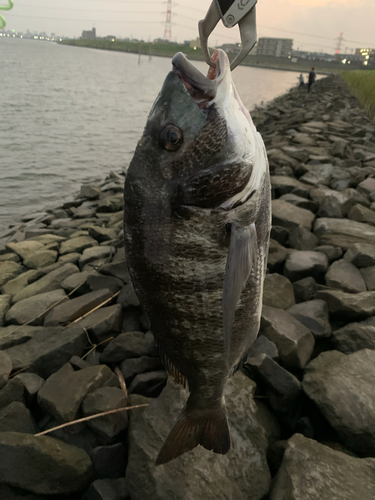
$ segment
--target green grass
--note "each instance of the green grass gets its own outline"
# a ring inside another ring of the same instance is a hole
[[[356,96],[363,107],[366,113],[375,124],[375,70],[356,70],[354,71],[343,71],[340,75],[345,81],[347,83],[352,94]]]

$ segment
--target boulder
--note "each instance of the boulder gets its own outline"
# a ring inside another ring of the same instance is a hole
[[[315,248],[315,251],[318,251],[323,253],[328,256],[327,257],[330,264],[331,263],[341,258],[343,253],[341,248],[339,247],[334,247],[330,245],[323,245]]]
[[[97,185],[86,184],[81,186],[80,193],[80,197],[90,199],[90,200],[99,198],[101,192],[101,188]]]
[[[328,268],[328,259],[326,255],[320,252],[308,251],[296,251],[289,255],[286,261],[284,269],[284,275],[293,282],[300,280],[306,277],[312,277],[319,281],[321,280]]]
[[[349,320],[364,319],[375,314],[375,291],[356,293],[358,294],[347,293],[340,290],[319,290],[316,295],[316,299],[322,299],[327,303],[330,314],[341,320]]]
[[[92,313],[77,323],[77,325],[87,330],[90,336],[91,340],[97,343],[101,342],[112,336],[116,336],[121,332],[123,315],[122,314],[122,307],[119,303],[108,307],[103,307]]]
[[[265,431],[258,422],[257,409],[253,397],[255,385],[246,376],[239,372],[228,382],[225,393],[231,437],[231,450],[225,455],[215,455],[199,446],[193,450],[162,466],[156,467],[155,462],[157,454],[186,400],[187,395],[181,387],[172,383],[167,385],[161,395],[144,410],[133,410],[130,414],[129,445],[129,457],[126,475],[126,481],[132,500],[143,500],[148,497],[157,500],[180,500],[204,498],[208,500],[226,500],[230,498],[238,500],[261,500],[267,492],[270,484],[270,476],[266,460],[267,441]],[[236,478],[233,481],[227,478]]]
[[[263,334],[277,346],[281,363],[286,367],[295,368],[303,368],[309,360],[313,351],[314,345],[314,338],[310,330],[292,316],[292,315],[285,311],[271,307],[263,306],[261,322],[261,330]]]
[[[136,375],[144,373],[149,372],[160,370],[163,368],[160,358],[146,356],[142,356],[138,358],[133,358],[127,359],[120,364],[120,369],[127,383],[132,381]]]
[[[5,294],[9,294],[14,295],[21,290],[26,287],[29,283],[29,279],[35,276],[39,272],[34,270],[29,270],[24,272],[15,278],[7,282],[2,288],[2,292]]]
[[[328,287],[340,289],[346,292],[353,293],[363,292],[367,290],[365,282],[359,270],[352,264],[344,259],[335,261],[329,268],[325,276],[325,282]]]
[[[6,244],[6,247],[20,256],[23,261],[27,260],[32,257],[35,253],[39,251],[44,250],[44,245],[40,242],[29,240],[25,240],[25,241],[9,243]]]
[[[357,243],[350,247],[344,255],[344,259],[350,262],[358,268],[368,267],[375,266],[375,244]]]
[[[45,267],[50,265],[56,262],[58,256],[58,252],[54,250],[46,249],[38,251],[31,255],[23,261],[24,265],[30,269],[36,269]]]
[[[345,219],[320,218],[315,221],[314,226],[314,232],[319,239],[321,245],[325,245],[340,246],[346,250],[354,244],[358,243],[375,244],[375,228],[370,225]]]
[[[29,434],[14,432],[0,432],[0,482],[40,494],[47,495],[69,494],[81,490],[88,485],[92,474],[92,463],[86,452],[79,448],[67,445],[59,440],[46,436],[35,437]]]
[[[88,264],[94,261],[101,259],[106,259],[112,256],[115,252],[115,248],[111,246],[100,246],[96,247],[88,248],[82,252],[83,253],[79,260],[80,269],[82,269]]]
[[[9,309],[10,307],[11,297],[10,293],[5,295],[0,295],[0,327],[4,326],[5,320],[5,316]]]
[[[288,442],[281,467],[275,479],[269,498],[273,500],[352,500],[356,498],[363,500],[372,500],[375,487],[375,459],[360,459],[330,448],[311,439],[305,437],[300,434],[295,434]]]
[[[365,283],[368,291],[374,291],[375,289],[375,266],[371,266],[373,267],[369,267],[360,269],[360,272]]]
[[[73,295],[74,297],[86,294],[90,292],[91,290],[87,282],[87,279],[90,274],[87,270],[83,272],[75,273],[64,280],[61,284],[62,288],[67,292],[65,293],[70,293],[76,290]]]
[[[294,305],[287,310],[292,316],[303,324],[311,331],[315,338],[327,337],[331,335],[331,327],[329,321],[329,317],[327,304],[322,300],[311,300]]]
[[[289,245],[293,248],[300,250],[314,250],[318,243],[318,238],[312,233],[302,226],[299,226],[290,233],[289,238]]]
[[[327,195],[324,199],[317,212],[317,217],[322,218],[337,218],[339,219],[343,217],[342,209],[338,200],[335,197]]]
[[[168,376],[164,369],[161,370],[153,371],[136,375],[130,385],[128,389],[129,394],[139,394],[146,397],[157,397],[166,384]]]
[[[10,308],[6,315],[6,320],[8,324],[22,325],[26,323],[32,325],[42,325],[44,321],[44,313],[55,304],[61,304],[69,300],[63,289],[57,289],[52,291],[36,295],[17,302]],[[57,308],[60,306],[54,306]]]
[[[287,193],[293,193],[299,196],[302,196],[309,199],[309,192],[311,189],[311,187],[291,177],[285,176],[279,176],[273,175],[270,177],[272,188],[275,192],[277,196],[280,196]]]
[[[301,208],[295,206],[285,201],[278,199],[280,200],[272,200],[272,218],[273,224],[281,226],[291,231],[295,229],[296,227],[301,226],[305,227],[308,230],[310,230],[315,217],[313,213],[308,210]]]
[[[274,239],[270,239],[269,247],[269,251],[267,265],[271,270],[271,271],[278,267],[282,266],[288,255],[288,250],[278,242]]]
[[[18,276],[23,270],[24,269],[22,265],[16,262],[8,261],[4,261],[0,262],[0,286],[5,285],[8,281],[12,280]]]
[[[6,384],[8,380],[9,376],[12,371],[12,363],[11,359],[7,353],[3,351],[0,351],[0,389],[2,389]]]
[[[111,479],[105,478],[107,479],[98,479],[93,482],[90,486],[88,490],[84,495],[83,500],[131,500],[127,490],[125,482],[125,478]]]
[[[263,335],[258,335],[254,343],[251,347],[248,358],[255,357],[261,354],[266,354],[270,358],[278,361],[279,357],[279,353],[277,348],[274,342],[270,341],[268,338]]]
[[[120,442],[115,444],[107,446],[99,446],[90,451],[90,457],[93,464],[94,476],[98,478],[120,478],[124,477],[126,468],[127,451],[123,443]]]
[[[315,296],[318,289],[318,286],[314,278],[310,277],[306,277],[293,283],[294,294],[297,303],[304,302],[314,299]]]
[[[350,354],[363,349],[371,349],[375,350],[375,326],[363,324],[364,323],[351,323],[337,330],[333,334],[332,342],[335,349],[346,354]]]
[[[21,344],[32,338],[34,332],[41,330],[39,327],[31,326],[27,325],[21,326],[8,325],[7,327],[0,327],[0,350],[7,349],[16,345]]]
[[[106,241],[110,241],[116,238],[118,231],[112,228],[108,228],[95,226],[93,226],[89,228],[89,235],[96,239],[99,243],[105,242]]]
[[[90,236],[77,236],[79,237],[69,239],[61,243],[60,250],[60,255],[71,253],[82,253],[86,249],[96,246],[98,246],[98,242]]]
[[[39,429],[29,409],[21,402],[14,401],[0,410],[0,426],[1,432],[16,432],[32,434],[38,433]]]
[[[44,386],[45,380],[37,374],[29,372],[23,372],[15,376],[14,379],[21,381],[24,386],[25,391],[24,392],[25,397],[26,401],[29,406],[33,405],[36,401],[36,397],[39,390]]]
[[[119,291],[124,287],[124,283],[118,278],[102,275],[98,273],[96,274],[92,274],[87,277],[87,282],[91,290],[94,291],[106,288],[110,290],[114,294]]]
[[[372,178],[368,177],[367,179],[358,184],[357,188],[359,192],[364,193],[362,194],[368,195],[375,191],[375,178]]]
[[[298,207],[306,209],[314,213],[316,213],[319,207],[318,203],[301,196],[298,196],[292,193],[288,193],[281,196],[280,199],[284,201],[288,202]]]
[[[338,433],[346,447],[360,456],[375,456],[375,388],[373,383],[375,375],[375,350],[365,349],[348,355],[335,351],[323,352],[306,367],[303,382],[303,389],[309,398],[313,400],[330,424]]]
[[[153,338],[152,334],[145,334],[141,332],[127,332],[119,335],[107,345],[100,357],[100,362],[105,363],[120,363],[126,359],[154,355],[156,351],[154,338]]]
[[[263,294],[263,304],[265,305],[282,309],[287,309],[295,304],[294,292],[292,283],[285,277],[276,273],[268,274],[265,276]]]
[[[348,218],[352,220],[369,224],[374,226],[375,224],[375,212],[372,210],[361,205],[354,205],[348,214]]]
[[[316,165],[307,173],[303,175],[300,179],[300,181],[313,186],[324,184],[322,185],[329,185],[329,181],[334,167],[330,164],[319,164],[321,165]]]

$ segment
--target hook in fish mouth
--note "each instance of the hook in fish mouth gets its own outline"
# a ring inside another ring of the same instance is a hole
[[[220,61],[220,52],[216,49],[211,59],[216,63],[215,67],[209,67],[207,77],[205,76],[180,52],[175,55],[172,60],[173,67],[172,71],[178,75],[181,81],[190,95],[195,101],[199,107],[205,107],[216,97],[217,89],[219,82],[219,78],[222,74],[222,67],[223,61]]]

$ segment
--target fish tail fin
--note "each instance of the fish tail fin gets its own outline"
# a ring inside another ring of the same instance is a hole
[[[205,410],[197,410],[189,407],[190,396],[188,401],[174,424],[161,449],[156,460],[156,465],[164,464],[170,461],[200,445],[207,449],[219,454],[226,454],[230,448],[230,436],[225,405],[224,401],[213,408]]]

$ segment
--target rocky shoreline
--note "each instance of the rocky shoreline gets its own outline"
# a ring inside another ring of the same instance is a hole
[[[186,398],[184,389],[168,381],[155,347],[149,324],[132,287],[126,264],[122,232],[124,175],[113,173],[100,185],[83,185],[79,196],[33,221],[29,218],[0,237],[0,499],[159,500],[229,500],[333,500],[373,500],[375,488],[375,216],[375,128],[340,78],[331,76],[314,83],[312,94],[297,88],[272,102],[267,108],[253,111],[253,118],[265,142],[269,158],[273,193],[273,221],[260,334],[253,348],[248,364],[227,384],[226,397],[233,447],[225,457],[198,448],[161,467],[154,467],[155,456]],[[92,419],[39,436],[34,436],[61,424],[111,410],[140,405],[145,406]]]

